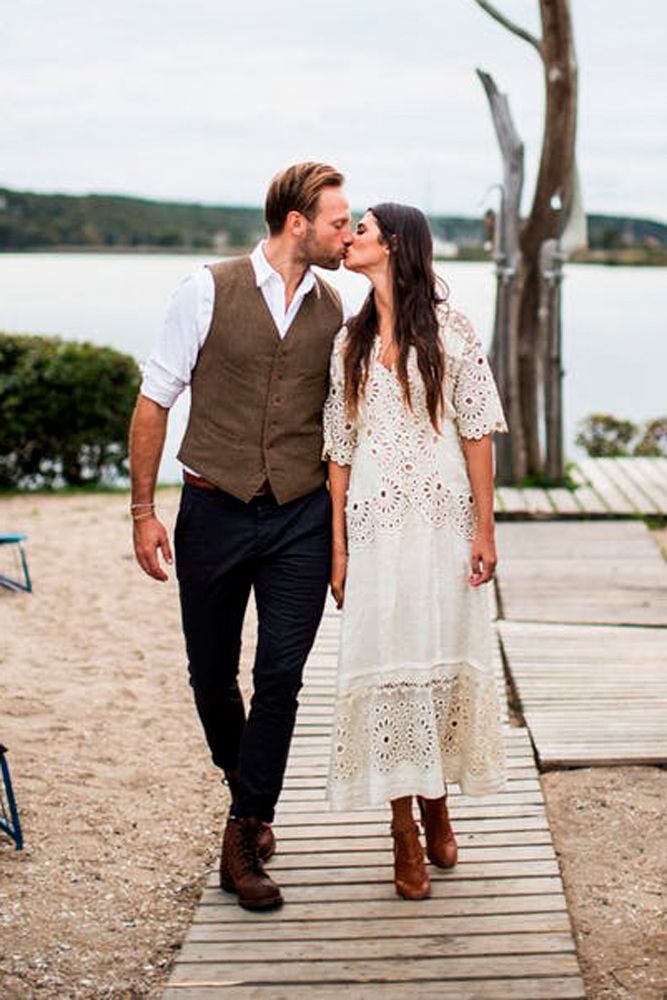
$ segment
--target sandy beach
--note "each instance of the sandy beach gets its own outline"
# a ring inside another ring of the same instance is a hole
[[[161,585],[145,577],[134,564],[125,494],[14,495],[0,499],[0,526],[26,532],[34,594],[14,594],[0,587],[0,741],[6,744],[26,839],[26,850],[17,853],[7,836],[0,835],[0,995],[7,998],[159,997],[175,950],[182,940],[207,869],[216,857],[227,802],[226,792],[208,758],[187,683],[175,579]],[[584,770],[547,775],[543,782],[590,997],[653,1000],[664,997],[667,978],[664,932],[660,928],[661,887],[665,880],[664,837],[667,772],[653,767]],[[158,508],[171,529],[179,493],[172,489],[159,492]],[[252,625],[249,621],[244,652],[246,669],[252,654]],[[3,568],[11,562],[9,553],[0,551]]]
[[[26,532],[35,593],[26,596],[0,589],[0,666],[2,681],[1,740],[6,744],[27,845],[19,854],[6,836],[0,836],[0,992],[5,997],[71,997],[145,996],[157,991],[185,929],[204,873],[216,850],[227,796],[203,745],[187,682],[175,579],[160,585],[143,575],[133,561],[126,495],[21,496],[0,501],[0,524]],[[168,525],[174,524],[178,492],[160,492],[159,504]]]

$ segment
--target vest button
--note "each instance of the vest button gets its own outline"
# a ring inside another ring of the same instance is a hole
[[[273,401],[274,405],[278,405],[280,402],[280,397],[276,395],[275,397],[274,395]]]

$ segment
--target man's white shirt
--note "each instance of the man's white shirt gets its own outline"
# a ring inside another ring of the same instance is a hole
[[[141,393],[165,408],[170,408],[188,385],[200,351],[207,337],[212,321],[215,294],[213,277],[208,267],[203,267],[189,275],[178,285],[171,297],[164,322],[155,347],[144,366]],[[260,242],[250,256],[257,286],[261,291],[280,337],[284,337],[296,316],[305,296],[315,287],[319,291],[313,271],[308,267],[288,307],[285,311],[285,285],[282,277],[268,262]],[[353,314],[343,300],[343,323]]]

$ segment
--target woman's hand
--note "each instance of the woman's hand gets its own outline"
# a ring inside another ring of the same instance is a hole
[[[493,529],[482,531],[478,531],[473,539],[471,550],[471,567],[472,571],[468,581],[471,586],[476,587],[492,580],[497,563],[497,556]]]
[[[339,610],[343,607],[348,556],[347,551],[343,548],[334,546],[332,553],[332,560],[330,586],[332,595]]]

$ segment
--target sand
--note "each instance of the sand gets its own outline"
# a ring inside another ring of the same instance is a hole
[[[0,497],[0,530],[25,530],[35,590],[31,596],[0,590],[0,741],[6,744],[26,839],[25,851],[15,852],[9,838],[0,833],[0,997],[7,998],[159,997],[174,954],[185,933],[206,872],[216,858],[228,799],[205,749],[187,681],[175,580],[161,585],[142,575],[132,556],[126,494]],[[656,1000],[667,995],[667,950],[658,918],[665,876],[664,835],[667,772],[652,768],[562,772],[543,779],[590,998]],[[172,527],[178,498],[176,489],[159,493],[159,507]],[[249,624],[244,651],[246,668],[252,653],[252,629]],[[0,567],[7,567],[10,553],[0,550]]]

